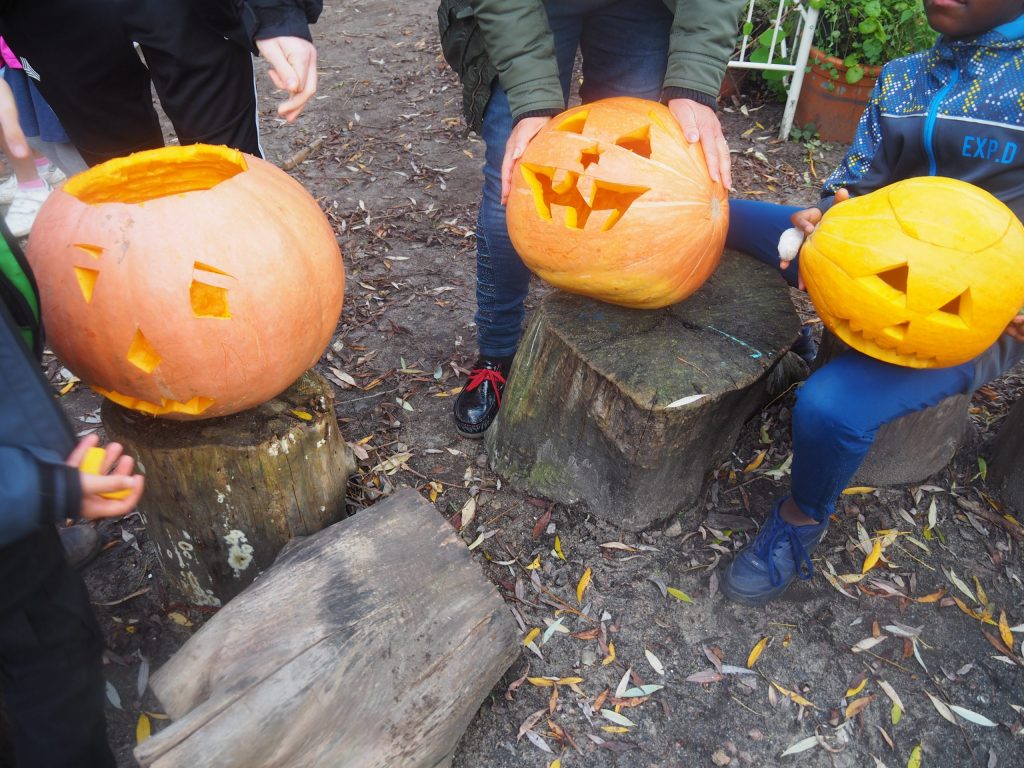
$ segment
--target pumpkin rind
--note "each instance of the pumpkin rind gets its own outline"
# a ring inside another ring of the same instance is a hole
[[[1008,207],[984,190],[963,181],[941,177],[922,177],[905,180],[833,206],[804,244],[800,256],[801,277],[824,325],[852,348],[886,362],[916,368],[949,367],[969,361],[991,347],[1024,303],[1024,226]]]
[[[530,142],[513,176],[506,217],[511,240],[525,264],[542,279],[559,288],[623,306],[652,309],[672,305],[697,290],[712,273],[721,257],[728,225],[727,190],[710,180],[700,144],[688,144],[674,117],[663,104],[621,96],[582,105],[557,116]]]
[[[66,366],[96,390],[127,407],[170,418],[205,418],[238,412],[275,397],[318,360],[337,326],[344,292],[344,269],[333,230],[309,193],[283,171],[264,161],[226,148],[197,145],[148,151],[105,163],[77,176],[51,195],[38,215],[26,250],[40,288],[49,343]]]

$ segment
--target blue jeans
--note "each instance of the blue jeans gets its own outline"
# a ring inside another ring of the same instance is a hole
[[[577,48],[583,53],[583,83],[580,97],[586,102],[609,97],[626,95],[658,100],[666,70],[669,35],[674,17],[661,0],[545,0],[544,4],[553,35],[563,92],[567,99]],[[477,311],[475,316],[480,354],[489,357],[513,356],[520,338],[530,274],[513,247],[507,234],[505,206],[501,205],[501,169],[506,143],[513,125],[506,92],[496,83],[483,118],[482,136],[486,144],[483,192],[477,224]]]
[[[884,424],[911,413],[926,409],[955,394],[969,394],[974,387],[975,365],[973,361],[952,368],[914,369],[885,363],[850,350],[834,359],[813,374],[799,389],[793,415],[792,496],[803,512],[819,521],[824,520],[833,512],[837,496],[849,484],[872,444],[878,429]],[[771,266],[778,266],[777,242],[781,232],[790,227],[790,215],[798,208],[755,201],[730,200],[730,225],[726,246],[744,252]],[[792,286],[797,283],[797,265],[795,261],[783,274]]]

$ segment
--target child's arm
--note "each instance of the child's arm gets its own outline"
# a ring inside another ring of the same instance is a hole
[[[859,196],[878,189],[895,180],[891,175],[885,158],[879,158],[878,154],[882,151],[881,106],[882,85],[888,75],[884,68],[871,94],[868,104],[859,121],[854,139],[839,165],[823,183],[822,198],[816,207],[823,213],[835,202],[835,196],[839,189],[846,189],[851,196]]]

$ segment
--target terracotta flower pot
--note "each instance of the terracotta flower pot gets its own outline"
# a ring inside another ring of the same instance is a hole
[[[804,79],[794,121],[796,126],[801,127],[813,122],[822,140],[849,143],[853,139],[858,121],[866,106],[881,68],[876,66],[864,66],[865,76],[855,84],[848,84],[845,78],[846,67],[840,59],[827,55],[818,49],[811,48],[809,61],[810,69]]]

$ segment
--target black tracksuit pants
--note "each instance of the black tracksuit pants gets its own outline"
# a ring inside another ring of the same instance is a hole
[[[0,549],[0,646],[0,692],[17,768],[115,768],[116,762],[107,743],[104,713],[105,684],[102,672],[102,635],[93,615],[84,583],[75,571],[67,565],[55,526],[47,525],[25,538]],[[0,764],[7,768],[1,753]]]
[[[149,88],[151,80],[181,144],[203,143],[224,144],[260,156],[251,52],[233,0],[13,0],[0,14],[0,32],[17,56],[24,58],[39,76],[38,87],[59,118],[69,137],[89,165],[136,151],[163,146],[163,138]],[[132,43],[138,43],[146,60],[143,65]]]

